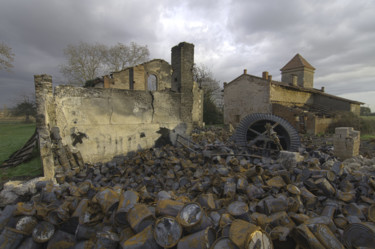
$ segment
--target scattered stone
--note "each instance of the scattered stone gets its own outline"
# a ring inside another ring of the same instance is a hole
[[[260,244],[265,248],[286,248],[333,247],[367,245],[371,240],[356,241],[354,236],[345,238],[341,236],[349,225],[348,232],[359,233],[365,231],[371,238],[374,224],[375,186],[375,159],[358,156],[341,161],[336,158],[328,145],[302,148],[300,153],[282,151],[278,158],[255,157],[250,153],[228,143],[228,136],[223,130],[213,129],[208,131],[195,131],[192,136],[194,143],[194,152],[186,147],[174,147],[170,145],[136,152],[123,156],[118,156],[108,163],[86,164],[78,170],[64,169],[57,173],[65,176],[56,183],[35,179],[24,184],[7,183],[0,195],[0,205],[5,208],[0,213],[0,239],[10,240],[8,247],[39,248],[67,247],[82,248],[174,248],[191,248],[189,243],[199,243],[196,248],[244,248],[259,248]],[[236,234],[242,227],[246,233]]]

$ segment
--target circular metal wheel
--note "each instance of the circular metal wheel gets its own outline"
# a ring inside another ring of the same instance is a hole
[[[278,153],[280,150],[297,151],[300,146],[300,139],[297,131],[290,123],[278,116],[270,114],[256,113],[247,116],[241,120],[237,127],[233,138],[238,145],[248,147],[255,152],[259,152],[263,155],[270,156],[271,154]]]

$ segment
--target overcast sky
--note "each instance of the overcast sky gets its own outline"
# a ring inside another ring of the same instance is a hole
[[[34,94],[33,75],[45,73],[53,76],[54,84],[60,84],[65,81],[59,70],[59,66],[65,62],[63,50],[68,44],[77,45],[80,41],[113,45],[119,42],[127,44],[133,41],[141,45],[147,45],[151,54],[150,58],[160,58],[170,62],[170,48],[183,41],[195,44],[195,63],[206,65],[213,73],[214,77],[222,83],[231,81],[247,69],[249,74],[261,76],[262,71],[267,71],[272,75],[274,80],[280,80],[280,70],[296,53],[300,53],[315,69],[315,88],[325,87],[325,92],[363,102],[375,112],[375,0],[369,0],[221,0],[56,0],[0,0],[0,40],[10,46],[15,54],[14,68],[12,72],[0,71],[0,109],[5,104],[10,107],[23,95]]]

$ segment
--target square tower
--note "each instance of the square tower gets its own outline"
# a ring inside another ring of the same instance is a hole
[[[314,74],[315,68],[304,59],[300,54],[296,54],[282,69],[280,69],[282,76],[281,81],[289,84],[306,88],[313,88],[313,84]]]

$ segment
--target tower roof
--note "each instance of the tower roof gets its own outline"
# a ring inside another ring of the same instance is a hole
[[[316,69],[304,59],[301,55],[297,53],[284,67],[280,69],[282,71],[304,67],[314,70]]]

